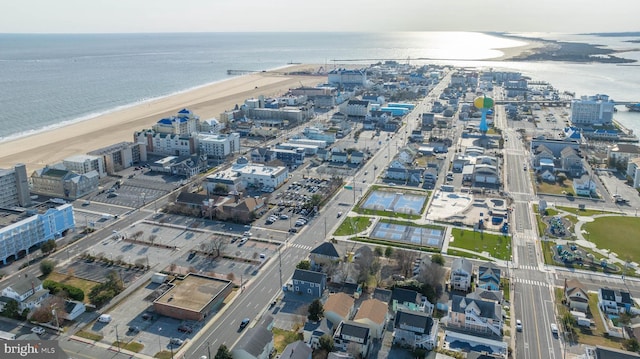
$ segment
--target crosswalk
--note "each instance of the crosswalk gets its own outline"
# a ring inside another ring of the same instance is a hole
[[[539,269],[539,267],[538,266],[524,265],[519,265],[518,264],[517,269],[529,270],[534,271],[538,271]]]
[[[518,278],[514,278],[515,282],[516,283],[539,286],[544,287],[551,287],[551,285],[550,284],[545,282],[527,279]]]
[[[296,243],[292,243],[291,245],[290,243],[290,247],[299,248],[310,251],[313,247],[311,246],[304,245]]]

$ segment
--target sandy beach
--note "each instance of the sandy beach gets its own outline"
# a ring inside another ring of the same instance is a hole
[[[229,79],[207,86],[114,112],[56,129],[5,142],[0,143],[0,168],[11,168],[17,163],[25,163],[29,172],[49,164],[57,163],[69,156],[81,154],[113,144],[125,141],[133,141],[133,132],[150,127],[160,119],[173,114],[185,107],[191,110],[202,119],[219,118],[220,113],[234,108],[236,104],[241,105],[245,99],[262,95],[266,97],[284,94],[288,89],[299,87],[301,83],[306,86],[312,86],[326,81],[326,76],[293,76],[285,75],[286,72],[307,70],[315,71],[318,67],[311,65],[297,65],[274,71],[256,73]]]
[[[516,57],[540,51],[546,47],[550,46],[549,44],[539,41],[532,40],[524,38],[520,38],[517,40],[528,42],[524,45],[515,47],[497,49],[503,53],[503,55],[489,60],[493,61],[508,61]]]

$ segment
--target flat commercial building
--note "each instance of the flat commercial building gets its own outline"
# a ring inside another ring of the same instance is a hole
[[[240,151],[240,133],[231,133],[227,135],[199,133],[197,136],[197,141],[200,154],[205,154],[209,157],[213,158],[222,159],[232,154]]]
[[[104,161],[105,171],[109,174],[114,174],[117,172],[130,167],[135,163],[142,161],[147,161],[147,150],[144,143],[123,142],[105,147],[88,153],[89,155],[102,156]]]
[[[245,163],[246,159],[239,159],[237,163],[230,168],[216,173],[206,177],[205,184],[209,192],[214,192],[214,188],[219,184],[225,185],[230,192],[235,191],[240,191],[245,188],[251,187],[261,189],[275,189],[280,187],[288,178],[288,171],[286,167],[282,166],[267,166],[260,164],[255,164]]]
[[[171,288],[153,302],[155,311],[162,315],[182,320],[192,320],[199,321],[204,319],[213,311],[222,305],[225,298],[231,293],[233,286],[231,281],[213,278],[213,277],[190,273],[183,279],[176,279],[171,284]]]
[[[104,159],[102,156],[84,155],[76,155],[64,159],[63,164],[65,167],[67,169],[80,174],[85,174],[94,170],[98,173],[100,178],[106,176],[106,172],[104,163]]]
[[[572,100],[571,107],[571,122],[575,125],[612,125],[613,117],[615,103],[606,95],[599,94],[592,96],[583,96],[579,99]]]

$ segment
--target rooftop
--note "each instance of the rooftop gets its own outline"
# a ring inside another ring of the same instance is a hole
[[[165,305],[169,305],[193,311],[200,311],[232,282],[231,281],[218,279],[211,277],[195,274],[189,274],[183,279],[177,279],[172,283],[173,287],[166,292],[154,302]]]

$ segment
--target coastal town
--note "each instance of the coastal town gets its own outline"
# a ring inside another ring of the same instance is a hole
[[[17,163],[0,171],[1,338],[6,339],[55,339],[71,357],[79,357],[87,345],[100,358],[116,353],[137,358],[602,358],[640,358],[640,254],[634,241],[640,229],[640,151],[637,135],[616,121],[616,111],[632,111],[637,104],[616,102],[605,94],[575,94],[512,71],[383,61],[365,66],[296,66],[295,73],[281,72],[277,76],[296,76],[306,80],[282,94],[265,93],[243,99],[214,118],[203,118],[187,104],[129,133],[130,138],[42,165]]]

